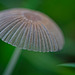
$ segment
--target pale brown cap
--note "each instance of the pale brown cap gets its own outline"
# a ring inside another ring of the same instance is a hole
[[[0,38],[5,42],[14,46],[18,47],[22,49],[25,49],[33,51],[47,52],[51,51],[49,52],[55,52],[62,49],[64,44],[64,38],[62,32],[55,22],[47,16],[44,14],[37,11],[35,11],[27,9],[9,9],[11,10],[7,10],[0,12]]]

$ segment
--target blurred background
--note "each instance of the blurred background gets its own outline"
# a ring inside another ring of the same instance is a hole
[[[37,10],[46,14],[54,20],[59,26],[63,32],[64,34],[65,39],[65,43],[64,47],[61,51],[53,53],[50,52],[48,53],[33,52],[33,51],[22,50],[21,54],[12,74],[13,75],[75,75],[75,0],[0,0],[0,11],[11,8],[27,8]],[[2,75],[12,55],[15,49],[16,48],[12,46],[7,44],[0,40],[0,75]]]

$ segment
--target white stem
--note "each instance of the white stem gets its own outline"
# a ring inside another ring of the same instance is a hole
[[[3,74],[4,75],[11,75],[13,71],[18,59],[21,53],[21,49],[17,48],[16,48],[8,64]]]

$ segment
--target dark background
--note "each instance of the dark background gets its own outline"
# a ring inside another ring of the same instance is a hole
[[[24,50],[22,50],[22,52],[18,61],[16,65],[12,75],[75,75],[75,63],[74,65],[75,61],[75,0],[0,0],[0,11],[11,8],[27,8],[37,10],[42,12],[46,14],[54,20],[59,26],[63,32],[64,34],[65,39],[65,43],[64,47],[61,51],[54,53],[48,52],[50,53],[43,53],[30,51]],[[14,51],[15,47],[12,46],[7,44],[0,40],[0,75],[2,75],[2,72],[3,74],[5,68],[8,63],[8,62],[10,59],[10,58]],[[67,64],[62,66],[58,66],[61,64],[65,64],[63,63],[71,63],[67,65]]]

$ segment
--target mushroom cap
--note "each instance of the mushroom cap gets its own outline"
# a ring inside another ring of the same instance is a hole
[[[22,49],[26,49],[32,51],[48,52],[51,51],[49,52],[54,52],[58,51],[62,49],[64,44],[64,38],[62,32],[55,22],[46,15],[40,12],[27,9],[22,9],[16,8],[18,9],[13,9],[5,10],[0,12],[0,39],[1,39],[5,42],[14,46],[18,47]]]

